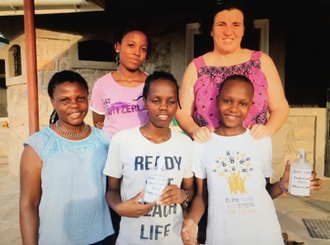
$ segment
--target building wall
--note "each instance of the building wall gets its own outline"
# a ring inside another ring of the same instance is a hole
[[[326,128],[326,108],[290,108],[289,117],[277,133],[273,137],[273,167],[274,171],[273,176],[273,181],[277,181],[283,174],[286,161],[290,159],[296,159],[298,155],[297,148],[305,148],[306,152],[306,157],[313,165],[314,169],[319,177],[324,177],[325,163]]]
[[[89,92],[91,92],[95,82],[99,78],[110,72],[110,70],[102,69],[89,69],[85,68],[81,69],[77,68],[73,69],[71,66],[71,49],[74,44],[84,37],[81,36],[37,29],[36,36],[37,34],[37,63],[39,98],[39,118],[40,130],[49,125],[49,117],[53,110],[47,91],[48,82],[55,73],[64,70],[73,70],[81,74],[86,80],[89,86]],[[86,119],[86,123],[92,124],[91,112],[89,113]]]
[[[285,162],[289,159],[296,158],[296,148],[306,148],[307,158],[314,163],[315,168],[319,176],[323,176],[324,170],[324,161],[326,126],[326,122],[325,109],[291,108],[289,117],[287,121],[273,138],[273,155],[274,181],[278,179],[283,173]],[[37,29],[37,61],[39,96],[39,114],[40,130],[48,125],[49,117],[53,109],[47,93],[47,85],[52,75],[64,69],[74,70],[80,73],[87,81],[91,92],[95,82],[99,78],[108,73],[111,69],[72,69],[71,64],[72,62],[71,49],[75,43],[84,37],[77,34],[69,34]],[[23,69],[24,74],[18,78],[11,78],[7,91],[8,95],[8,119],[10,130],[0,129],[1,142],[0,147],[0,161],[8,161],[12,175],[19,175],[19,163],[21,154],[23,150],[23,143],[28,137],[28,115],[26,77],[25,63]],[[155,70],[163,70],[173,73],[180,83],[181,83],[185,68],[184,64],[185,56],[185,27],[180,28],[162,37],[155,37],[152,39],[153,45],[152,55],[148,61],[144,64],[143,68],[146,72],[151,73]],[[24,56],[25,48],[24,35],[22,34],[10,42],[22,46],[22,60],[26,58]],[[92,124],[91,112],[90,111],[85,121],[90,124]],[[5,50],[0,50],[0,56],[4,56],[10,47],[9,45]],[[6,57],[6,65],[10,65]]]
[[[9,101],[8,110],[9,134],[9,141],[7,144],[9,147],[8,160],[10,171],[13,175],[19,175],[19,169],[20,157],[23,150],[23,143],[26,138],[27,140],[29,127],[28,126],[28,119],[27,115],[28,111],[27,102],[27,95],[26,84],[16,84],[8,87],[8,103]]]
[[[47,91],[48,82],[55,73],[64,69],[73,70],[81,74],[86,80],[89,86],[89,90],[90,94],[97,79],[112,71],[109,69],[102,69],[72,68],[72,54],[71,50],[75,43],[85,37],[75,34],[69,34],[38,29],[36,31],[38,87],[39,119],[40,131],[48,125],[49,117],[53,109]],[[14,175],[19,175],[19,167],[20,157],[23,150],[23,143],[28,137],[28,114],[27,97],[26,74],[26,66],[24,62],[22,65],[23,74],[18,77],[8,77],[7,81],[8,109],[8,119],[10,130],[1,129],[1,142],[0,161],[9,163],[11,173]],[[144,65],[142,69],[147,73],[151,73],[156,70],[161,70],[173,73],[179,75],[178,81],[181,82],[184,71],[184,66],[177,65],[179,59],[184,60],[184,52],[173,52],[173,45],[180,37],[174,38],[170,35],[164,38],[156,38],[152,39],[153,45],[152,55]],[[24,33],[13,40],[11,40],[11,44],[19,45],[22,49],[22,63],[25,59],[25,46]],[[6,61],[6,67],[12,65],[9,61],[9,51],[12,45],[8,45],[5,50],[0,50],[0,56],[4,56]],[[92,124],[92,113],[90,111],[85,120],[87,123]],[[176,50],[185,48],[176,45]],[[184,41],[180,41],[180,45],[184,47]]]
[[[8,156],[9,148],[8,143],[10,139],[10,137],[9,133],[10,133],[9,129],[6,129],[2,128],[3,123],[5,120],[1,119],[3,120],[0,120],[0,156],[0,164],[4,164],[8,163]],[[8,120],[7,118],[6,120]]]

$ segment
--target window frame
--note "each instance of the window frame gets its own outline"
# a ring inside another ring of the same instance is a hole
[[[95,61],[79,60],[78,49],[78,43],[81,42],[92,40],[96,40],[91,38],[92,39],[88,39],[80,40],[72,45],[71,48],[71,67],[74,68],[78,68],[97,69],[116,70],[117,68],[117,64],[114,62],[107,62]]]

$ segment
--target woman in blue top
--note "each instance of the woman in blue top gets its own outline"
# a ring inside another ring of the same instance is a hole
[[[86,81],[77,73],[70,71],[62,71],[54,75],[48,85],[48,91],[56,116],[52,115],[51,125],[43,130],[32,135],[24,144],[25,148],[22,155],[20,181],[21,186],[20,207],[20,224],[23,244],[57,244],[109,244],[112,240],[111,236],[114,232],[107,203],[105,199],[106,185],[106,178],[102,173],[106,161],[110,138],[105,132],[85,124],[84,119],[88,111],[88,87]]]

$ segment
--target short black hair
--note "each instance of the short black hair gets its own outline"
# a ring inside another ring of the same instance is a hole
[[[63,71],[55,73],[52,77],[48,85],[48,96],[49,94],[50,98],[53,98],[53,94],[56,87],[61,84],[65,82],[69,82],[72,83],[76,82],[80,84],[86,89],[88,95],[88,85],[85,79],[78,73],[73,71],[67,70],[63,70]]]
[[[167,80],[171,82],[176,86],[177,94],[177,99],[180,110],[181,108],[181,107],[179,99],[179,86],[176,79],[175,79],[173,75],[167,72],[161,71],[155,71],[154,73],[150,75],[146,78],[143,90],[142,96],[137,99],[141,99],[139,98],[143,97],[146,101],[148,96],[150,88],[150,84],[155,81],[160,79]]]
[[[246,83],[250,85],[251,85],[253,93],[254,93],[254,86],[250,79],[247,77],[243,75],[230,75],[232,76],[228,76],[221,84],[219,90],[219,96],[221,91],[224,86],[225,85],[230,81],[241,81]]]

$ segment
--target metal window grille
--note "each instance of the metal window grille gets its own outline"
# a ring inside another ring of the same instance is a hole
[[[14,66],[15,76],[19,76],[22,75],[21,64],[21,50],[19,46],[17,46],[14,51],[13,53],[14,59]]]

